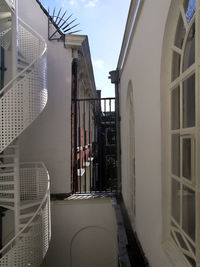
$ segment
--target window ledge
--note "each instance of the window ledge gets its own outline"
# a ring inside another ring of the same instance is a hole
[[[184,258],[183,256],[178,250],[174,244],[173,246],[173,244],[170,240],[166,240],[162,245],[165,252],[169,258],[171,262],[174,267],[188,267],[188,263],[187,262]]]

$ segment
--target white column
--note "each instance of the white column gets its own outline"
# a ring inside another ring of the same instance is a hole
[[[15,228],[15,233],[16,235],[19,230],[19,224],[20,204],[20,190],[19,171],[19,152],[18,141],[17,139],[15,143],[16,145],[15,151],[14,166],[14,204],[15,210],[14,209]],[[17,65],[18,45],[18,0],[14,0],[14,6],[15,10],[12,14],[12,79],[16,78],[17,72]]]

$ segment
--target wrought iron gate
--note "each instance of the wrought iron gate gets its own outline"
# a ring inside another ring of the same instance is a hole
[[[117,156],[116,133],[116,103],[115,98],[96,98],[94,99],[76,99],[72,101],[72,166],[72,189],[73,193],[107,192],[113,192],[117,190]]]

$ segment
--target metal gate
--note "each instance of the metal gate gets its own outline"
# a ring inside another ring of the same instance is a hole
[[[71,169],[72,177],[72,189],[73,193],[109,192],[115,192],[117,189],[117,166],[116,121],[116,103],[115,98],[97,98],[93,99],[76,99],[72,101],[72,159],[72,171]]]

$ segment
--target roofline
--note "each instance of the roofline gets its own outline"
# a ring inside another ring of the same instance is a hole
[[[119,57],[118,61],[117,68],[119,71],[122,71],[128,55],[130,49],[130,45],[132,42],[133,37],[135,30],[141,11],[142,6],[144,2],[144,0],[131,0],[131,2],[129,10],[126,24],[125,29],[124,35],[122,43]]]
[[[74,35],[68,34],[66,34],[65,37],[65,46],[66,48],[70,48],[73,50],[78,50],[83,56],[84,61],[85,63],[87,74],[89,78],[91,86],[94,96],[97,96],[93,69],[91,58],[89,43],[87,35],[78,35],[72,34]]]

